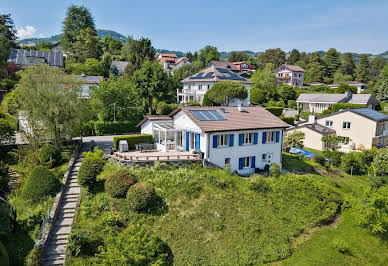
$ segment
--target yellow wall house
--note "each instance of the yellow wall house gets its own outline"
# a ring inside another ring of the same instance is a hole
[[[305,135],[305,147],[321,150],[325,149],[324,143],[319,139],[318,131],[322,131],[320,134],[322,138],[324,131],[327,134],[335,134],[338,136],[349,137],[350,141],[349,144],[340,146],[340,150],[345,151],[350,151],[353,149],[357,149],[364,148],[369,149],[373,146],[378,146],[383,147],[388,145],[388,116],[377,111],[367,108],[360,108],[356,109],[350,109],[342,110],[338,112],[318,117],[319,118],[313,119],[309,118],[309,121],[297,127],[286,130],[288,134],[296,130],[304,131]],[[320,128],[317,124],[323,127],[319,130],[315,130]]]

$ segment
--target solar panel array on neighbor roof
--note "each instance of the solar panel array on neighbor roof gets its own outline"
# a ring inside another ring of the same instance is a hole
[[[53,52],[43,51],[31,50],[15,49],[11,49],[10,56],[8,60],[9,62],[13,62],[18,65],[25,65],[38,64],[42,63],[42,60],[33,60],[33,58],[35,58],[44,59],[45,63],[46,63],[51,66],[63,67],[64,66],[63,61],[63,54],[60,52]]]
[[[361,115],[363,115],[373,120],[377,121],[384,120],[388,120],[388,116],[375,110],[368,108],[359,108],[357,109],[353,109],[351,110]]]
[[[190,111],[198,120],[203,121],[223,121],[228,119],[226,118],[216,110],[190,110]]]

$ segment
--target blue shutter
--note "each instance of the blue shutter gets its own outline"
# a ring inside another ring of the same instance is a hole
[[[243,169],[243,166],[244,158],[239,158],[239,169]]]
[[[265,144],[266,142],[267,132],[263,132],[262,137],[262,144]]]
[[[200,150],[200,134],[197,133],[195,136],[195,140],[196,144],[195,150],[198,151]]]
[[[255,162],[256,158],[257,157],[253,156],[251,158],[252,162],[251,160],[251,168],[255,168]]]
[[[239,146],[242,146],[243,142],[243,135],[241,132],[239,135]]]
[[[276,143],[278,143],[280,139],[280,131],[276,131]]]
[[[190,134],[187,130],[186,135],[186,151],[189,151],[189,140]]]
[[[229,145],[231,148],[234,144],[234,134],[230,134]]]
[[[258,144],[258,134],[256,131],[254,134],[254,142],[253,140],[254,144]]]
[[[217,148],[217,135],[213,135],[213,148]]]

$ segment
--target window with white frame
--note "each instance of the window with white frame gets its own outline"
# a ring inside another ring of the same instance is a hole
[[[327,121],[325,122],[327,127],[332,127],[333,125],[333,121],[329,120],[325,120]]]
[[[230,165],[230,158],[225,158],[225,165]]]
[[[250,168],[251,164],[251,157],[244,157],[243,160],[243,168]]]
[[[227,146],[229,145],[229,141],[230,135],[228,134],[220,134],[222,135],[217,135],[217,147]]]
[[[349,122],[343,122],[343,129],[350,129],[351,125],[351,123]]]
[[[275,142],[276,138],[276,131],[269,131],[268,133],[267,131],[266,138],[266,143],[270,143]]]
[[[202,85],[199,85],[198,88],[200,90],[202,90]]]
[[[177,147],[178,146],[182,146],[183,144],[183,135],[181,131],[178,131],[176,134]]]
[[[243,140],[243,144],[252,144],[253,142],[253,133],[244,133]]]

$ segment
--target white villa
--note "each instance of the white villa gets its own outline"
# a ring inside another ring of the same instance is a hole
[[[168,116],[148,116],[139,123],[142,134],[152,134],[156,145],[156,149],[167,153],[180,151],[185,152],[191,151],[201,153],[206,161],[223,168],[229,165],[231,172],[237,171],[241,175],[249,175],[260,169],[268,169],[271,163],[277,163],[281,165],[283,131],[290,126],[260,106],[252,107],[240,107],[182,107],[175,110]]]
[[[233,72],[228,68],[218,67],[213,64],[204,70],[189,77],[181,81],[183,85],[183,89],[177,89],[178,103],[186,103],[190,101],[195,101],[201,103],[205,94],[216,82],[221,81],[235,81],[241,83],[245,86],[248,91],[248,97],[242,100],[240,99],[236,99],[229,103],[229,106],[237,106],[240,101],[245,106],[249,106],[250,92],[250,87],[252,83],[248,80],[242,77],[238,74]]]
[[[304,73],[307,71],[300,67],[295,65],[283,64],[275,71],[276,80],[279,84],[280,83],[291,85],[299,87],[302,87],[304,82]]]
[[[298,111],[316,113],[320,113],[325,110],[329,109],[333,104],[338,103],[342,103],[361,104],[365,105],[365,107],[373,109],[380,103],[373,95],[369,94],[352,94],[351,92],[347,92],[343,94],[300,94],[297,100],[296,100]]]

